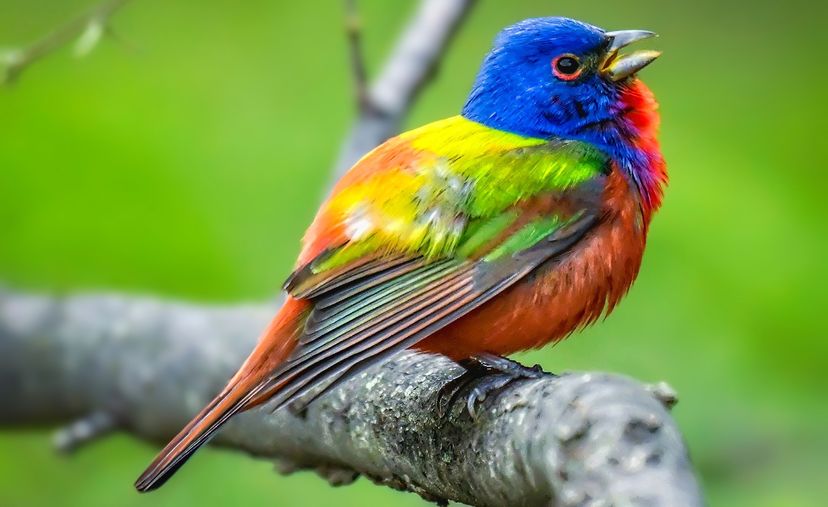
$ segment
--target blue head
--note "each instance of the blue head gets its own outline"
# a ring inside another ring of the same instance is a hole
[[[606,32],[600,28],[567,18],[550,17],[524,20],[503,30],[495,40],[494,46],[485,59],[463,111],[465,117],[491,127],[527,136],[544,138],[559,137],[586,141],[613,152],[613,124],[625,111],[620,97],[634,73],[655,59],[659,54],[652,51],[639,51],[619,57],[619,49],[635,41],[652,36],[653,32],[639,31]]]

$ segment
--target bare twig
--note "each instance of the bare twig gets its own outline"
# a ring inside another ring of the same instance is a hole
[[[304,419],[282,410],[272,414],[268,406],[234,417],[217,437],[217,444],[288,462],[281,470],[312,469],[337,485],[348,483],[360,472],[378,483],[419,493],[430,500],[453,500],[479,506],[513,505],[695,507],[703,504],[679,431],[663,403],[640,384],[628,378],[600,373],[581,373],[514,384],[484,403],[477,420],[472,420],[459,403],[445,420],[437,415],[437,391],[458,373],[460,368],[445,358],[408,352],[356,378],[311,404]],[[115,412],[123,425],[136,435],[156,441],[166,441],[218,390],[243,359],[274,310],[273,306],[202,307],[133,297],[90,295],[62,299],[0,292],[0,425],[62,422],[95,411]],[[174,480],[188,481],[186,466]]]
[[[368,88],[366,64],[363,53],[361,36],[362,30],[362,23],[358,11],[357,0],[345,0],[345,28],[348,41],[351,65],[353,74],[354,86],[360,112],[363,112],[366,108],[370,107],[370,101],[368,95]]]
[[[341,149],[339,157],[334,167],[333,179],[337,179],[363,155],[399,131],[401,124],[421,90],[435,74],[440,60],[457,29],[475,4],[477,0],[423,0],[397,43],[378,78],[372,83],[364,97],[360,97],[360,110],[359,115]],[[352,63],[362,62],[361,56],[355,61],[352,57]],[[355,75],[361,72],[354,68]]]
[[[89,414],[73,421],[56,431],[53,437],[53,444],[57,451],[69,455],[85,445],[107,436],[118,427],[117,419],[109,412],[99,410],[95,410]]]
[[[102,36],[111,32],[109,25],[112,16],[130,0],[107,0],[95,6],[83,14],[47,34],[29,46],[5,51],[0,60],[0,85],[12,83],[18,79],[24,70],[36,62],[76,39],[75,53],[79,56],[83,56],[94,48]]]

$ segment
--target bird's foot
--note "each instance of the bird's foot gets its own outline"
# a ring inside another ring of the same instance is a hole
[[[465,372],[445,385],[438,394],[438,407],[441,417],[447,417],[455,403],[465,394],[466,398],[466,408],[473,420],[478,418],[478,407],[492,394],[502,389],[515,381],[540,378],[554,374],[544,371],[538,364],[528,367],[510,359],[487,353],[481,353],[458,363],[466,369]]]

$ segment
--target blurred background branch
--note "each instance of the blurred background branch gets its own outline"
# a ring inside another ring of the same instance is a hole
[[[4,51],[0,56],[0,85],[6,85],[15,82],[26,69],[33,64],[75,40],[73,52],[78,57],[84,56],[93,50],[103,36],[112,32],[110,20],[119,10],[131,0],[107,0],[93,7],[83,14],[50,32],[30,45]]]

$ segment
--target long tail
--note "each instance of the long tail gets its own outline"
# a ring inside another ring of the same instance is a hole
[[[295,346],[295,335],[299,327],[298,322],[304,312],[306,303],[302,301],[289,298],[260,338],[258,345],[221,393],[194,417],[164,448],[136,481],[135,486],[141,492],[151,491],[161,486],[173,475],[200,446],[207,442],[220,427],[232,416],[266,401],[268,396],[260,396],[262,389],[271,372],[288,357]]]

